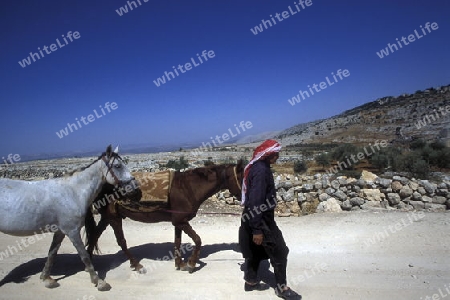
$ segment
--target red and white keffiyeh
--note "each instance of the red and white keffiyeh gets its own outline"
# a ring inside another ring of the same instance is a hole
[[[253,156],[251,160],[247,165],[244,170],[244,175],[242,187],[241,205],[244,205],[246,199],[247,185],[247,178],[251,167],[256,161],[263,160],[267,157],[274,153],[278,153],[281,149],[281,145],[277,141],[269,139],[265,141],[254,150]]]

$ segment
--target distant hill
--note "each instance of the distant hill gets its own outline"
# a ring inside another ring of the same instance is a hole
[[[359,145],[372,143],[376,140],[387,140],[391,143],[407,143],[412,140],[419,138],[429,141],[440,140],[450,146],[450,85],[437,88],[432,88],[411,94],[404,94],[396,97],[390,96],[379,99],[346,111],[338,115],[329,118],[306,123],[302,123],[282,131],[274,137],[281,141],[284,146],[300,144],[325,143],[351,143]]]
[[[450,146],[450,85],[418,91],[413,94],[405,94],[398,96],[390,96],[381,98],[346,111],[338,115],[328,118],[306,123],[302,123],[281,131],[273,131],[252,135],[240,136],[220,146],[236,145],[240,147],[248,147],[252,148],[265,139],[273,138],[279,140],[283,146],[313,144],[329,144],[352,143],[358,145],[366,145],[377,140],[386,140],[394,144],[408,143],[412,140],[419,138],[429,141],[440,140]],[[199,147],[199,143],[192,143],[161,145],[157,146],[145,144],[124,145],[119,148],[121,153],[132,154],[166,152],[182,149],[193,149]],[[97,151],[78,152],[49,154],[45,153],[21,156],[21,161],[27,161],[40,159],[97,156],[101,153]]]

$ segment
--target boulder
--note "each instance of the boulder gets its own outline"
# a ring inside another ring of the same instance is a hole
[[[411,183],[410,181],[408,185],[413,191],[417,191],[418,187],[419,189],[419,184],[415,182],[411,181]]]
[[[402,199],[412,196],[413,192],[414,191],[407,186],[404,186],[399,192],[399,194]]]
[[[341,201],[345,201],[347,199],[347,195],[342,191],[339,190],[337,191],[332,195],[336,198]]]
[[[398,181],[393,181],[391,185],[391,188],[393,192],[399,192],[403,187],[403,185]]]
[[[330,194],[328,195],[333,195],[336,191],[336,190],[330,187],[330,188],[325,189],[325,193]]]
[[[350,211],[352,208],[353,207],[350,201],[351,200],[345,200],[341,205],[342,210]]]
[[[317,207],[316,212],[341,212],[342,210],[339,201],[338,201],[334,198],[329,198],[329,199],[320,203],[319,204]]]
[[[361,197],[362,197],[369,201],[382,201],[382,197],[383,199],[385,196],[385,195],[381,193],[379,189],[362,189],[360,195],[361,193]]]
[[[363,169],[360,179],[364,180],[366,182],[375,182],[375,181],[378,177],[377,175],[368,171],[364,170]]]
[[[352,206],[360,206],[364,204],[365,202],[365,200],[359,197],[354,197],[350,199],[350,204],[351,202]]]
[[[322,189],[322,182],[315,182],[314,187],[316,190]]]
[[[392,180],[388,179],[386,179],[378,177],[375,181],[376,184],[385,189],[390,188],[391,186]]]
[[[308,202],[306,201],[301,204],[301,206],[302,214],[305,215],[311,214],[316,212],[319,202],[318,200],[313,202]]]
[[[359,206],[364,210],[376,210],[383,209],[383,208],[380,201],[366,201],[363,205]]]
[[[321,193],[319,196],[319,201],[322,202],[327,200],[332,197],[326,193]]]
[[[399,181],[402,185],[406,185],[410,182],[408,178],[400,176],[393,176],[393,180],[395,181]]]
[[[326,189],[326,188],[330,187],[331,183],[330,184],[329,178],[324,176],[323,178],[322,176],[322,188]]]
[[[283,197],[284,201],[289,202],[293,201],[296,202],[298,201],[294,201],[295,199],[295,193],[293,188],[291,188],[286,192],[284,193]]]
[[[426,190],[427,194],[432,195],[434,194],[436,189],[437,189],[437,185],[429,182],[428,180],[420,180],[419,183],[422,187]]]
[[[415,201],[422,201],[422,194],[418,193],[420,192],[415,191],[412,195],[412,199]]]
[[[366,186],[366,182],[362,179],[361,178],[357,180],[356,185],[361,188],[365,188]]]
[[[418,210],[422,210],[426,207],[425,206],[424,202],[420,201],[409,201],[409,204],[413,206],[414,209]]]
[[[394,206],[395,206],[399,204],[401,200],[400,195],[399,195],[396,193],[388,193],[387,196],[389,204],[389,205]]]
[[[338,180],[334,180],[332,181],[331,182],[331,187],[336,190],[339,189],[340,185]]]
[[[307,184],[303,184],[302,187],[302,191],[305,192],[309,192],[314,190],[314,188],[313,184],[305,183]]]
[[[294,214],[298,214],[301,211],[300,206],[299,206],[297,201],[294,201],[286,203],[287,207],[289,208],[290,212]]]
[[[397,209],[404,211],[413,211],[414,209],[414,207],[413,206],[408,204],[404,202],[400,202],[397,206]]]
[[[303,193],[298,193],[298,197],[297,201],[301,203],[306,201],[307,199],[306,195]]]
[[[417,188],[417,192],[418,192],[422,195],[426,195],[427,193],[425,189],[423,187],[419,186],[418,190]]]
[[[441,205],[446,203],[447,200],[446,197],[438,196],[434,196],[432,199],[432,203],[437,204],[441,204]]]
[[[422,196],[422,200],[421,201],[426,203],[430,203],[434,200],[430,197],[426,196]]]
[[[291,189],[294,185],[292,181],[290,180],[288,180],[284,182],[284,188],[288,190],[289,189]]]
[[[446,205],[441,204],[429,203],[425,203],[425,209],[431,212],[445,212],[447,207]]]
[[[347,184],[347,177],[343,176],[339,176],[337,179],[341,187],[342,186]]]
[[[445,189],[438,188],[436,192],[436,195],[446,197],[450,196],[449,195],[448,189],[445,188]]]
[[[306,195],[306,201],[309,202],[313,202],[317,200],[318,202],[318,193],[316,192],[312,192],[304,194]]]

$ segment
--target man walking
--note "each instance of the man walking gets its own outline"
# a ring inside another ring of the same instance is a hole
[[[252,159],[244,170],[244,175],[242,187],[242,204],[244,208],[241,220],[241,225],[239,231],[239,243],[243,256],[246,260],[246,268],[244,277],[245,281],[244,287],[245,291],[260,290],[264,289],[257,279],[257,273],[261,260],[269,259],[273,267],[275,276],[276,283],[275,292],[278,297],[291,300],[298,300],[302,297],[292,290],[287,285],[286,275],[288,248],[284,240],[283,236],[274,219],[274,209],[277,203],[275,186],[273,176],[270,165],[275,163],[278,159],[281,146],[276,140],[267,140],[255,149]]]

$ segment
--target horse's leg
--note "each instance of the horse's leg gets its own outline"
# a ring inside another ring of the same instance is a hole
[[[85,265],[86,269],[90,274],[91,282],[94,283],[99,291],[103,291],[110,290],[111,286],[107,283],[99,278],[93,266],[89,255],[85,248],[81,238],[80,231],[79,229],[75,229],[67,234],[77,251],[81,259]]]
[[[138,260],[134,258],[134,257],[128,249],[125,237],[124,236],[122,224],[122,218],[119,216],[114,216],[110,221],[110,225],[111,225],[114,231],[118,245],[120,246],[130,261],[130,267],[134,270],[132,271],[137,271],[142,274],[144,274],[147,272],[145,268],[140,264]]]
[[[61,231],[58,231],[54,233],[54,234],[52,242],[48,253],[48,257],[43,270],[41,274],[40,279],[44,281],[46,287],[49,288],[54,288],[59,286],[59,285],[56,280],[50,277],[50,272],[52,268],[56,254],[65,236]]]
[[[95,228],[95,230],[89,237],[88,247],[87,251],[92,259],[93,252],[96,245],[97,244],[100,237],[103,232],[107,227],[109,223],[106,216],[102,215],[100,220],[98,224]]]
[[[175,266],[177,270],[180,270],[185,271],[186,269],[186,265],[183,261],[183,260],[180,249],[181,245],[181,241],[182,229],[177,227],[173,227],[175,228],[175,239],[174,244],[175,262]]]
[[[199,257],[201,245],[202,243],[201,239],[194,230],[189,223],[184,223],[181,227],[184,232],[192,239],[195,244],[195,247],[191,255],[188,260],[188,264],[187,268],[191,274],[194,270]]]

